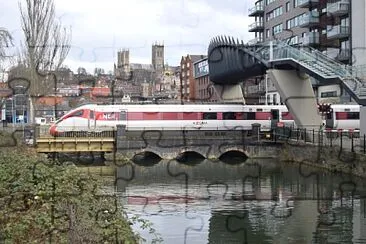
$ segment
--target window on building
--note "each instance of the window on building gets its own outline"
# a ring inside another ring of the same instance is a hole
[[[332,91],[328,92],[322,92],[321,94],[321,98],[333,97],[337,97],[337,92],[335,91]]]
[[[273,105],[276,105],[277,103],[277,94],[274,94],[273,97]]]
[[[298,6],[298,0],[293,0],[294,9],[295,8]]]
[[[346,50],[350,48],[350,41],[348,40],[344,41],[342,41],[341,44],[341,48],[342,50]]]
[[[291,29],[291,20],[287,20],[286,25],[286,29]]]
[[[290,2],[287,2],[286,5],[286,11],[287,13],[290,9]]]
[[[270,30],[268,29],[266,29],[266,38],[269,38],[270,34]]]
[[[288,40],[288,44],[291,45],[298,44],[299,42],[299,37],[297,36],[295,36],[293,37]]]
[[[266,14],[266,20],[268,21],[272,19],[282,15],[283,13],[283,7],[281,6],[277,8]]]
[[[274,26],[272,30],[273,31],[273,35],[275,35],[281,33],[283,31],[283,27],[282,22],[281,24]]]

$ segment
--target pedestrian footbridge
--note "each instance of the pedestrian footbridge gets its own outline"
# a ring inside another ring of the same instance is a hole
[[[363,78],[363,71],[337,62],[314,48],[302,46],[292,46],[282,41],[274,41],[253,45],[244,44],[243,42],[230,37],[217,37],[211,40],[208,50],[208,60],[210,80],[221,90],[225,90],[226,86],[230,88],[249,78],[267,74],[274,84],[288,108],[293,115],[296,123],[300,128],[317,129],[322,122],[317,110],[316,100],[310,79],[310,76],[315,78],[322,84],[341,84],[357,103],[364,106],[366,105],[366,84]],[[362,128],[362,120],[366,120],[366,110],[361,109],[361,133],[365,135],[366,127]],[[223,92],[222,95],[229,96]]]

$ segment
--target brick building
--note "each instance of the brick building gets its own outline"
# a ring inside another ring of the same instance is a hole
[[[186,101],[193,101],[195,100],[196,92],[195,83],[194,72],[193,63],[197,62],[197,61],[208,57],[205,55],[193,55],[187,54],[187,56],[182,56],[181,61],[181,80],[180,91],[181,100]]]

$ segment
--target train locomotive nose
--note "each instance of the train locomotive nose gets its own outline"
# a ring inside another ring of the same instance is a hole
[[[52,136],[56,136],[57,134],[56,126],[54,123],[50,128],[50,130],[49,131]]]

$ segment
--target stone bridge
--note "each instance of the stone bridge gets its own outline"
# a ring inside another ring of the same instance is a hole
[[[268,140],[259,140],[258,136],[251,136],[250,132],[240,130],[232,131],[203,131],[199,130],[195,131],[157,131],[153,130],[149,131],[137,132],[125,131],[125,127],[121,126],[117,128],[116,147],[116,151],[127,156],[128,158],[132,158],[136,155],[149,154],[154,154],[164,159],[176,159],[187,154],[193,153],[208,159],[217,159],[228,153],[239,153],[248,158],[268,158],[275,157],[280,149],[281,143],[274,143]]]

